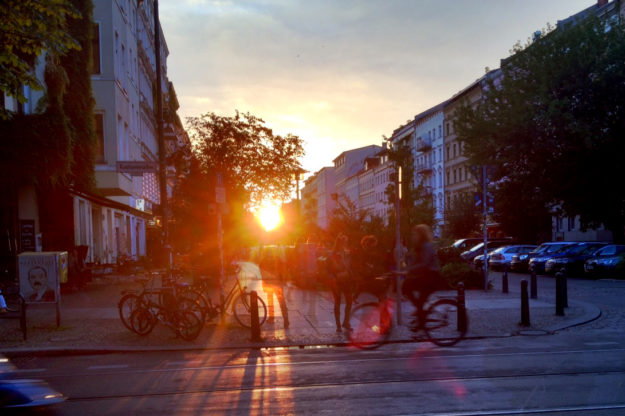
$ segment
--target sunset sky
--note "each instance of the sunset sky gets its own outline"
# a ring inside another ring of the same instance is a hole
[[[179,113],[183,118],[211,111],[231,116],[235,109],[262,117],[278,133],[295,133],[305,140],[306,155],[302,163],[306,170],[315,171],[329,164],[342,151],[361,146],[381,143],[383,135],[389,136],[394,129],[418,113],[440,103],[484,74],[485,67],[496,68],[517,41],[525,42],[533,32],[567,17],[593,4],[592,0],[472,0],[337,1],[261,0],[238,1],[181,0],[160,0],[160,17],[169,49],[168,74],[175,86],[181,106]]]

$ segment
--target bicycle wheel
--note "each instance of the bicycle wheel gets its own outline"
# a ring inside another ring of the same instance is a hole
[[[130,318],[132,314],[138,307],[140,303],[140,299],[138,295],[134,294],[125,294],[120,300],[118,304],[118,309],[120,318],[124,326],[129,330],[133,331],[132,324],[131,326]]]
[[[356,306],[351,312],[349,322],[352,329],[348,333],[348,338],[352,345],[360,349],[376,349],[387,341],[392,331],[392,315],[386,303],[369,302]]]
[[[189,300],[197,304],[200,312],[201,316],[199,316],[200,320],[205,323],[209,308],[209,303],[205,297],[199,291],[192,289],[188,289],[180,292],[180,298]]]
[[[458,306],[457,301],[450,299],[440,299],[434,303],[428,308],[424,328],[431,342],[439,346],[453,346],[465,336],[466,332],[466,326],[464,331],[458,331]]]
[[[140,306],[136,310],[131,313],[130,319],[131,329],[139,335],[143,336],[147,335],[152,331],[156,324],[156,319],[148,309]]]
[[[236,297],[233,304],[232,309],[235,318],[240,325],[246,328],[251,328],[251,310],[250,306],[251,302],[251,295],[249,292],[245,292]],[[259,297],[257,297],[258,303],[258,313],[259,323],[262,327],[266,319],[267,315],[267,309],[263,300]]]
[[[187,310],[181,310],[176,312],[176,321],[175,326],[177,335],[181,337],[184,341],[191,341],[197,338],[203,326],[203,323],[198,316],[194,313]]]

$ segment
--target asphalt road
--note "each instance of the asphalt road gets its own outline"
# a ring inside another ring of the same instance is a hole
[[[29,357],[11,359],[18,369],[17,377],[43,379],[68,397],[68,401],[40,413],[59,415],[184,415],[192,414],[237,415],[325,414],[376,415],[430,414],[435,415],[625,415],[625,335],[607,332],[600,335],[571,333],[533,337],[519,337],[465,341],[452,348],[435,347],[428,343],[414,343],[384,346],[377,351],[367,352],[342,348],[290,349],[134,353],[63,357]]]

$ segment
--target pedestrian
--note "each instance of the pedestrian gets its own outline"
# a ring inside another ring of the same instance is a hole
[[[336,325],[336,333],[342,332],[340,314],[341,296],[345,297],[345,306],[342,327],[350,331],[349,317],[351,312],[352,298],[353,274],[347,236],[343,234],[339,234],[336,239],[334,246],[328,260],[329,272],[332,291],[334,299],[334,313]]]
[[[415,323],[422,323],[423,313],[423,307],[427,299],[433,292],[441,287],[441,280],[437,255],[432,242],[433,240],[432,233],[430,227],[425,224],[420,224],[413,227],[412,232],[412,239],[413,247],[409,254],[407,261],[407,278],[404,282],[402,288],[402,292],[412,303],[415,307],[415,315],[417,319]],[[413,325],[413,329],[416,329],[417,325]]]
[[[357,271],[357,281],[356,288],[353,299],[353,303],[357,304],[359,295],[363,292],[374,294],[379,297],[380,293],[383,289],[377,282],[376,278],[382,275],[385,271],[385,253],[380,250],[378,246],[378,239],[373,235],[365,235],[360,242],[360,249],[357,253],[357,257],[355,263]]]
[[[284,327],[289,329],[289,324],[288,311],[284,296],[284,289],[286,270],[284,258],[279,251],[280,247],[272,246],[263,248],[259,265],[261,272],[262,283],[263,291],[267,294],[268,312],[267,323],[273,323],[275,318],[274,311],[274,294],[277,298],[284,321]]]

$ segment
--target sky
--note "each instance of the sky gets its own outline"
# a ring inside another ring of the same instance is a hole
[[[525,43],[534,33],[595,3],[591,0],[327,0],[251,0],[247,1],[207,0],[160,0],[159,5],[161,22],[169,51],[168,76],[174,84],[180,104],[179,114],[183,119],[209,112],[232,116],[236,110],[259,116],[278,134],[294,133],[303,139],[306,153],[301,165],[311,173],[332,164],[333,159],[345,150],[382,142],[383,138],[417,114],[447,99],[484,74],[486,68],[495,69],[517,41]]]

